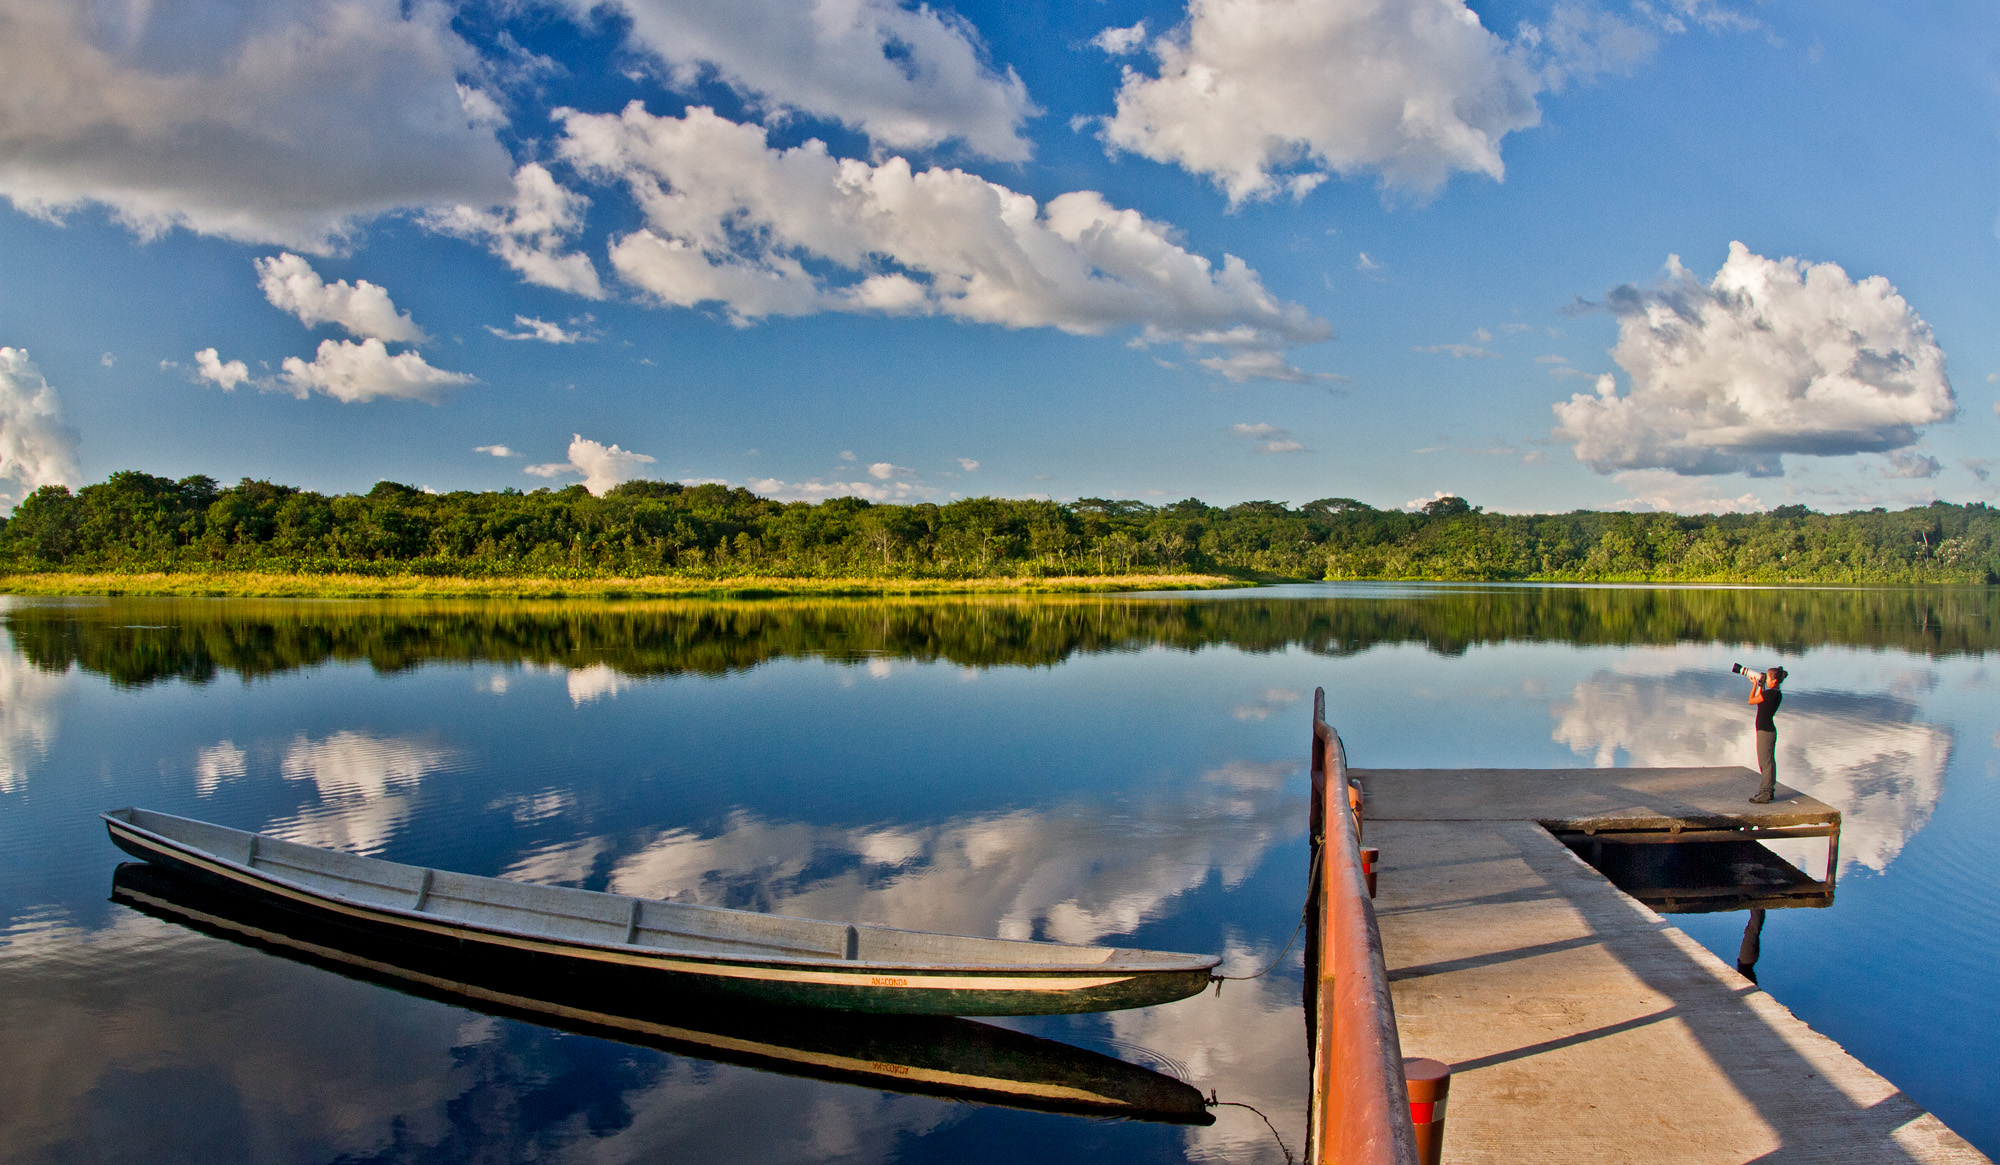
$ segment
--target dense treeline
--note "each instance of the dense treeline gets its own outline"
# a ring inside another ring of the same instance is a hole
[[[248,679],[339,661],[395,672],[434,663],[580,668],[603,664],[635,677],[728,673],[787,657],[850,662],[892,658],[975,667],[1054,665],[1076,655],[1165,647],[1189,651],[1218,647],[1258,653],[1294,649],[1336,657],[1387,645],[1416,644],[1445,655],[1500,641],[1599,644],[1739,643],[1792,651],[1823,645],[1882,648],[1932,655],[1990,652],[2000,647],[2000,588],[1976,587],[1814,589],[1501,587],[1452,587],[1426,594],[1272,599],[1250,591],[1214,599],[1106,597],[610,603],[209,601],[160,599],[16,604],[0,613],[13,647],[39,668],[59,672],[78,666],[129,686],[174,679],[204,684],[224,674]]]
[[[1545,515],[1489,514],[1457,498],[1442,498],[1419,512],[1383,511],[1347,498],[1320,499],[1296,508],[1264,500],[1217,508],[1192,499],[1161,506],[1101,499],[1057,502],[974,497],[945,504],[879,505],[853,498],[787,504],[722,486],[633,481],[596,498],[583,489],[432,494],[385,480],[365,494],[325,495],[249,478],[228,489],[201,475],[177,480],[123,471],[74,493],[57,485],[32,492],[0,529],[0,568],[15,571],[242,570],[564,577],[637,575],[952,578],[1190,571],[1314,579],[1777,581],[1911,583],[2000,581],[2000,511],[1981,503],[1833,514],[1788,505],[1768,513],[1713,516],[1589,512]]]

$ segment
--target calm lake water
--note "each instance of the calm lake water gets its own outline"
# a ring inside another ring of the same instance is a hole
[[[1772,911],[1762,937],[1762,985],[1992,1155],[2000,1152],[2000,711],[1995,590],[1700,590],[1341,584],[1198,596],[734,604],[516,604],[14,599],[0,613],[0,1160],[45,1161],[1236,1161],[1279,1162],[1303,1140],[1306,1070],[1297,950],[1270,975],[1164,1008],[1001,1023],[1178,1078],[1225,1102],[1208,1126],[1106,1120],[892,1092],[547,1028],[391,989],[213,937],[109,901],[118,853],[95,814],[132,804],[399,861],[678,900],[942,931],[1224,953],[1233,974],[1269,963],[1294,930],[1307,870],[1305,744],[1317,685],[1357,767],[1754,764],[1744,686],[1728,665],[1783,663],[1792,674],[1781,722],[1781,777],[1845,811],[1838,896],[1831,909]],[[1733,964],[1745,916],[1719,913],[1675,921]]]

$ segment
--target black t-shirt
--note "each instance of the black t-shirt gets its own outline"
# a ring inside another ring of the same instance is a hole
[[[1756,705],[1755,724],[1755,731],[1775,732],[1774,717],[1782,701],[1782,692],[1775,688],[1764,688],[1762,702]]]

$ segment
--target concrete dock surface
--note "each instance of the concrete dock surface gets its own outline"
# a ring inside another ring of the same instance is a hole
[[[1454,1065],[1443,1154],[1446,1163],[1525,1162],[1825,1163],[1984,1162],[1989,1160],[1898,1090],[1652,910],[1624,894],[1556,839],[1541,822],[1616,824],[1620,828],[1659,828],[1683,821],[1702,828],[1773,827],[1826,821],[1831,808],[1788,789],[1768,807],[1746,803],[1757,778],[1746,769],[1351,770],[1366,792],[1366,844],[1381,849],[1377,909],[1404,1054],[1431,1057]]]
[[[1772,803],[1757,805],[1747,800],[1760,781],[1756,773],[1742,767],[1686,767],[1682,768],[1349,770],[1363,784],[1367,797],[1367,820],[1488,821],[1526,820],[1610,829],[1668,828],[1675,823],[1693,827],[1779,827],[1816,824],[1839,819],[1833,807],[1783,785]]]

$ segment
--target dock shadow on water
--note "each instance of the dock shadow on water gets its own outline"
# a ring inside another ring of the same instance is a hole
[[[1218,1161],[1275,1165],[1303,1141],[1307,1084],[1300,948],[1278,957],[1297,923],[1308,864],[1303,708],[1322,684],[1356,763],[1406,767],[1740,765],[1749,759],[1749,719],[1727,664],[1784,659],[1791,672],[1781,778],[1843,812],[1839,904],[1832,910],[1775,910],[1814,891],[1758,854],[1722,856],[1760,886],[1713,899],[1769,912],[1749,942],[1736,914],[1675,914],[1670,921],[1730,960],[1747,952],[1768,989],[1981,1145],[2000,1146],[2000,1083],[1941,1072],[1999,1043],[2000,946],[2000,908],[1952,887],[2000,884],[1997,718],[1986,662],[2000,641],[2000,589],[1756,590],[1338,584],[1214,595],[701,602],[324,602],[0,599],[0,1046],[0,1161],[213,1161],[687,1160],[780,1162]],[[478,998],[270,938],[165,892],[135,900],[96,814],[130,804],[412,865],[673,901],[946,933],[1221,953],[1225,974],[1272,973],[1160,1008],[991,1022],[688,1014],[668,1003],[498,982]],[[1643,900],[1646,879],[1685,907],[1716,869],[1609,870]],[[1818,867],[1774,843],[1800,878]]]
[[[1756,984],[1767,910],[1832,907],[1835,894],[1835,851],[1828,852],[1823,875],[1817,879],[1758,841],[1691,842],[1676,845],[1628,844],[1573,834],[1558,834],[1559,840],[1626,894],[1664,915],[1743,913],[1746,921],[1735,959],[1735,970],[1751,984]]]
[[[1558,838],[1623,892],[1665,915],[1793,908],[1824,908],[1833,905],[1835,887],[1832,878],[1814,878],[1760,842],[1748,840],[1691,842],[1674,845],[1619,843],[1569,833]]]

